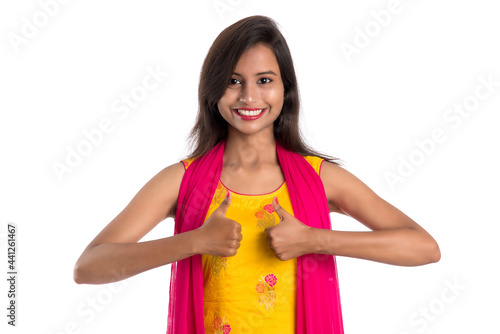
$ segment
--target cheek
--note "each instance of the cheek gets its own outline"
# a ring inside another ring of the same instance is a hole
[[[284,90],[282,89],[271,89],[268,93],[268,98],[269,102],[277,106],[282,106],[284,102]]]
[[[229,122],[228,108],[227,104],[226,104],[221,100],[220,100],[217,105],[220,116],[227,122]]]
[[[233,91],[229,90],[227,90],[218,103],[219,110],[223,112],[229,108],[234,101],[235,97],[233,96],[235,95]]]
[[[223,114],[225,110],[227,110],[229,103],[228,104],[227,94],[226,94],[218,101],[217,105],[220,113],[221,111]]]
[[[230,109],[233,103],[234,103],[230,93],[226,92],[220,100],[218,101],[217,106],[219,113],[225,121],[229,123],[231,120],[231,115],[232,111]]]
[[[223,112],[225,104],[224,100],[222,99],[218,101],[217,105],[219,112]]]

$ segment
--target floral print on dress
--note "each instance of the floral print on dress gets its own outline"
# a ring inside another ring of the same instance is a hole
[[[271,273],[259,279],[255,289],[259,295],[259,299],[258,301],[260,305],[265,305],[267,312],[271,307],[274,308],[276,299],[276,291],[274,287],[277,283],[277,277]]]
[[[225,320],[224,316],[223,318],[216,316],[213,322],[213,327],[215,331],[214,333],[217,334],[227,334],[231,332],[231,327],[228,323],[228,320]]]
[[[221,270],[227,268],[227,261],[226,257],[222,256],[211,256],[210,265],[212,274],[216,275],[218,277],[220,274]],[[214,196],[214,202],[216,207],[220,205],[225,198],[226,194],[226,190],[220,181],[219,180]]]
[[[217,275],[215,276],[219,277],[221,270],[227,268],[227,258],[224,256],[211,256],[211,258],[210,265],[212,274]]]
[[[216,207],[221,204],[224,200],[226,196],[226,190],[225,188],[219,180],[214,196],[214,205],[216,205]]]
[[[270,213],[273,213],[274,211],[272,204],[268,204],[264,206],[264,210],[265,210]]]
[[[266,228],[274,226],[276,223],[276,218],[274,214],[273,215],[274,211],[272,204],[267,204],[261,207],[261,209],[255,213],[256,218],[258,219],[257,223],[257,227],[262,230],[265,230]]]

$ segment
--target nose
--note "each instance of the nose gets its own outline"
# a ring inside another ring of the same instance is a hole
[[[258,89],[255,85],[250,84],[246,83],[247,84],[242,85],[240,96],[240,101],[246,103],[252,103],[257,101]]]

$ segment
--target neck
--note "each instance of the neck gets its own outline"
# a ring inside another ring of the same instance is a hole
[[[253,134],[248,135],[234,130],[233,128],[229,127],[224,152],[224,165],[230,167],[255,168],[262,164],[279,164],[276,150],[276,143],[273,131],[263,131]]]

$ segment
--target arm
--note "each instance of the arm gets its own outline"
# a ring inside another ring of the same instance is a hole
[[[308,253],[321,253],[351,257],[404,266],[413,266],[426,264],[439,261],[440,253],[437,243],[426,231],[410,218],[375,194],[371,189],[349,172],[338,166],[324,160],[320,173],[331,212],[335,212],[351,216],[372,230],[368,232],[349,232],[310,228],[299,221],[273,201],[274,210],[284,219],[281,223],[267,230],[270,246],[281,260],[287,260]]]
[[[364,259],[396,265],[409,266],[421,265],[439,261],[440,257],[439,247],[433,237],[414,221],[402,212],[381,198],[356,177],[341,167],[328,162],[324,161],[320,172],[331,211],[347,215],[357,220],[373,231],[369,232],[349,232],[325,230],[315,232],[316,247],[315,252],[339,255]]]
[[[112,220],[89,244],[76,262],[74,270],[74,279],[76,283],[99,284],[108,283],[124,279],[153,268],[179,260],[193,255],[194,250],[189,233],[181,234],[162,239],[138,243],[138,241],[160,222],[166,218],[175,216],[175,208],[181,180],[184,173],[184,167],[180,162],[165,168],[153,177],[136,195],[117,217]]]
[[[176,205],[181,181],[184,174],[184,167],[179,163],[167,167],[150,180],[137,194],[119,215],[108,224],[86,248],[76,263],[74,270],[74,279],[76,283],[101,284],[122,280],[148,270],[186,258],[196,254],[204,254],[228,256],[234,256],[239,247],[242,237],[240,224],[224,216],[231,202],[232,195],[228,196],[210,216],[200,228],[161,239],[143,242],[137,242],[162,220],[168,217],[175,217]]]

